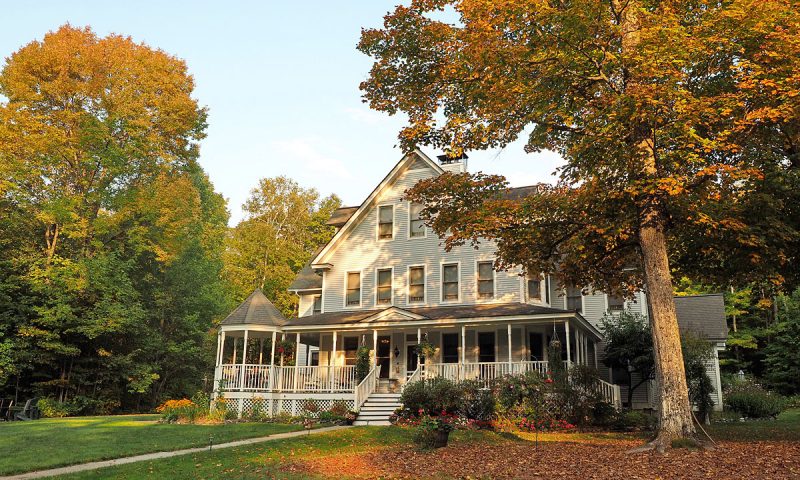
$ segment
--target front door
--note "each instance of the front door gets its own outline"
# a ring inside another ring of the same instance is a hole
[[[406,356],[407,362],[406,369],[408,376],[417,369],[418,364],[417,345],[415,344],[410,344],[406,347],[407,349]]]
[[[377,363],[380,369],[379,374],[380,378],[389,378],[391,363],[390,365],[391,337],[389,336],[378,336],[377,350],[376,355]]]

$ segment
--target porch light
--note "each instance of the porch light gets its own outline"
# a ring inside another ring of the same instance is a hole
[[[397,346],[396,346],[393,352],[396,359],[398,356],[399,358],[400,352]]]

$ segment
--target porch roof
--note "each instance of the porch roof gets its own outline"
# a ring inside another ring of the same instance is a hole
[[[600,338],[600,332],[573,310],[564,310],[523,303],[498,303],[495,304],[459,305],[449,306],[400,308],[395,306],[378,309],[333,312],[289,319],[285,325],[285,330],[307,330],[311,327],[329,328],[340,326],[346,327],[365,324],[369,325],[393,323],[401,324],[406,322],[410,326],[428,322],[445,322],[449,320],[461,322],[472,320],[485,322],[493,319],[501,320],[528,320],[560,318],[564,319],[573,318],[588,331]]]
[[[263,325],[277,327],[283,326],[287,323],[286,319],[264,294],[260,288],[257,288],[232,312],[221,322],[221,325]]]

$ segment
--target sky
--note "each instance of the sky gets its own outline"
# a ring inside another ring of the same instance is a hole
[[[322,195],[337,194],[345,205],[359,205],[402,156],[396,139],[404,118],[370,110],[362,101],[358,86],[367,76],[372,60],[355,49],[362,28],[379,27],[385,14],[400,0],[294,1],[79,1],[40,0],[35,2],[3,2],[3,26],[0,30],[0,56],[5,58],[25,44],[66,23],[90,27],[98,34],[121,33],[185,60],[196,84],[195,99],[209,110],[207,137],[200,144],[200,161],[216,189],[227,198],[233,226],[242,218],[241,206],[259,178],[286,175],[303,186],[316,188]],[[556,153],[525,154],[521,140],[501,150],[469,152],[469,170],[505,175],[513,186],[556,181],[552,174],[563,162]],[[423,146],[422,150],[432,158],[441,152]]]

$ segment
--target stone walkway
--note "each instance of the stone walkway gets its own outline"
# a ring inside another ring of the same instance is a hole
[[[222,449],[247,445],[269,441],[290,438],[305,435],[323,433],[348,428],[348,426],[334,426],[314,429],[309,431],[298,431],[275,434],[263,437],[253,438],[229,442],[215,445],[171,451],[157,452],[109,460],[93,462],[30,472],[0,478],[0,480],[22,480],[42,478],[73,473],[131,463],[172,457],[212,450]]]

